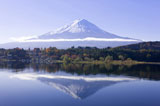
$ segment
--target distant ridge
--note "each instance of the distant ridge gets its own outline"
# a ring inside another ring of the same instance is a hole
[[[122,49],[127,49],[138,50],[142,49],[151,50],[160,50],[160,41],[154,41],[156,42],[151,41],[153,42],[144,42],[136,44],[132,44],[124,46],[116,47]]]

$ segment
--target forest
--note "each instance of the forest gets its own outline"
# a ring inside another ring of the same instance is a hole
[[[160,50],[157,45],[156,47],[158,47],[155,49],[149,48],[151,44],[146,42],[147,43],[142,43],[136,45],[138,46],[133,45],[129,45],[122,47],[110,48],[110,47],[99,49],[101,48],[91,47],[76,47],[78,48],[73,47],[66,49],[57,49],[56,47],[44,48],[34,48],[33,50],[29,49],[25,50],[20,48],[8,49],[0,49],[0,61],[22,61],[27,62],[44,63],[48,63],[61,62],[68,63],[91,62],[106,62],[104,63],[115,61],[123,61],[121,62],[130,61],[149,62],[160,62]],[[148,45],[148,48],[144,48],[145,47],[144,45]],[[140,48],[140,45],[142,45],[144,46],[141,46],[142,48]],[[158,43],[156,42],[155,42],[156,44]]]

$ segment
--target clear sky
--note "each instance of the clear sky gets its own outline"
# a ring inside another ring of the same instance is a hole
[[[0,43],[9,42],[14,37],[19,37],[36,35],[40,35],[53,30],[66,24],[71,22],[76,19],[85,19],[95,24],[101,28],[109,32],[122,36],[140,39],[145,40],[160,40],[160,0],[0,0]]]

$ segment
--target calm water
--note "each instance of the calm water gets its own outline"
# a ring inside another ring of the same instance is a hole
[[[100,65],[68,64],[64,64],[42,65],[33,64],[11,63],[0,63],[0,106],[160,106],[160,65],[145,65],[123,66]]]

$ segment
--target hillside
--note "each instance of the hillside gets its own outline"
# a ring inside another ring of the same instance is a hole
[[[153,42],[141,42],[143,43],[132,44],[124,46],[117,47],[115,48],[123,49],[127,49],[138,50],[142,49],[151,50],[160,50],[160,41],[157,41]]]

